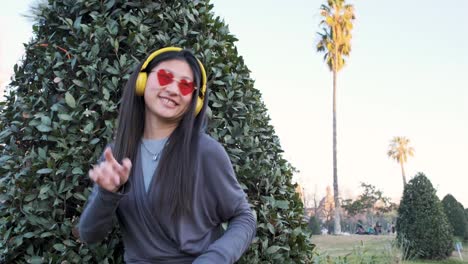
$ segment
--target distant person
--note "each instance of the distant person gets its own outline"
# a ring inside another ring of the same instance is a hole
[[[328,229],[324,227],[322,227],[321,232],[322,235],[327,235],[328,233]]]
[[[375,227],[376,234],[382,234],[382,224],[381,226],[380,222],[377,221]]]
[[[360,224],[359,223],[357,229],[356,234],[365,234],[365,231],[362,225]]]
[[[395,232],[395,226],[393,220],[391,226],[392,234],[396,233]]]

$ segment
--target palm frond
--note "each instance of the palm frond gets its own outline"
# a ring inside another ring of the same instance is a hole
[[[410,141],[410,140],[405,137],[395,137],[391,140],[387,154],[389,157],[394,159],[398,161],[398,162],[402,161],[405,163],[407,162],[408,156],[413,156],[414,154],[414,148],[410,146],[409,147]]]
[[[316,46],[317,52],[325,52],[327,64],[334,69],[338,71],[345,65],[345,61],[344,57],[349,55],[351,51],[351,31],[353,27],[354,11],[353,5],[349,4],[345,4],[345,0],[327,0],[327,4],[322,4],[320,7],[320,12],[322,19],[319,24],[320,30],[324,33],[317,33],[320,37],[319,43]],[[333,58],[337,58],[336,62]]]

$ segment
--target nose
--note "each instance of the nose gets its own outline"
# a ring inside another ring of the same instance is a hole
[[[175,79],[174,81],[167,85],[166,86],[166,91],[167,91],[172,95],[179,95],[180,92],[178,87],[178,83]]]

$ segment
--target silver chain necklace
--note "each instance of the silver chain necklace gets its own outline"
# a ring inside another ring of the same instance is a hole
[[[159,158],[160,154],[162,150],[157,153],[155,153],[151,152],[142,139],[142,144],[144,148],[145,148],[148,153],[152,155],[152,159],[153,161],[157,161]]]

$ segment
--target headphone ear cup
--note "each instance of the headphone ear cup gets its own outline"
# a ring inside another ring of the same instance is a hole
[[[145,89],[147,80],[147,73],[145,72],[140,72],[138,75],[135,86],[135,93],[139,96],[143,96],[144,94]]]
[[[195,112],[195,116],[197,116],[200,112],[203,106],[203,100],[199,97],[197,97],[197,102]]]

